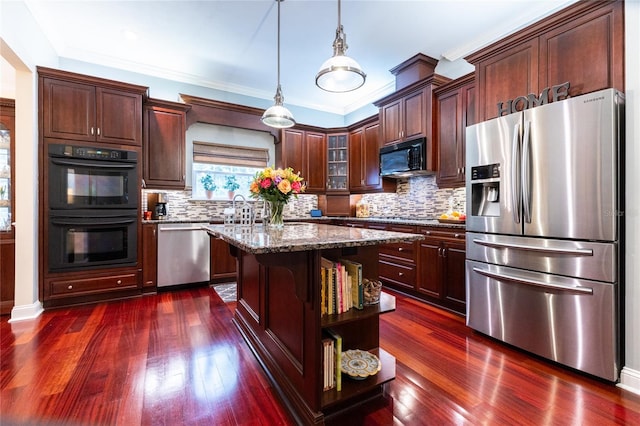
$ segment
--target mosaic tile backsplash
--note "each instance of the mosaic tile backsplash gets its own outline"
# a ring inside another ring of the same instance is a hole
[[[396,193],[379,193],[363,195],[362,200],[369,204],[371,217],[402,217],[420,219],[433,219],[451,208],[460,211],[465,211],[465,188],[459,188],[451,189],[447,188],[439,189],[436,184],[434,176],[418,176],[398,181]],[[146,210],[147,192],[164,192],[168,198],[167,208],[169,217],[187,220],[207,220],[213,218],[222,218],[224,209],[232,206],[232,201],[220,200],[191,200],[191,190],[178,191],[174,190],[142,190],[143,210]],[[292,198],[285,208],[284,217],[288,219],[309,218],[311,209],[316,209],[318,203],[317,196],[309,194],[301,194],[298,199]],[[259,220],[262,209],[262,203],[254,200],[249,200],[255,210]],[[243,201],[237,198],[236,207]]]

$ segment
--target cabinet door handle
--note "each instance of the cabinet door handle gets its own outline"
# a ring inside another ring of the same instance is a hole
[[[94,134],[94,127],[91,127],[90,132],[93,137]]]
[[[101,133],[100,128],[97,128],[97,134],[99,137]]]
[[[153,237],[157,236],[156,235],[156,230],[157,229],[153,228],[152,233]]]

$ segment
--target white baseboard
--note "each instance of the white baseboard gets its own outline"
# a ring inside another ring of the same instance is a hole
[[[623,367],[621,372],[620,381],[617,386],[621,388],[640,395],[640,371],[631,369],[627,367]]]
[[[11,317],[8,322],[13,322],[34,319],[38,317],[43,311],[42,305],[40,301],[37,301],[32,304],[28,305],[13,306],[11,313]]]

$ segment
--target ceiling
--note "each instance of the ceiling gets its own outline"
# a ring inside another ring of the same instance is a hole
[[[241,94],[272,101],[277,83],[277,2],[273,0],[144,1],[46,0],[25,0],[26,4],[61,58],[67,58]],[[576,0],[342,0],[341,19],[349,46],[347,54],[358,61],[367,75],[366,84],[359,89],[345,94],[326,93],[315,86],[315,76],[321,64],[332,55],[332,47],[338,20],[338,0],[286,0],[281,5],[281,81],[285,107],[295,105],[344,115],[393,91],[395,77],[388,71],[419,52],[442,61],[437,72],[453,78],[472,70],[461,58],[479,48],[570,4]]]

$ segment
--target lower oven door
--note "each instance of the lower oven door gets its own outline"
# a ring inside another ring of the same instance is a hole
[[[50,212],[49,224],[48,265],[50,271],[79,270],[111,266],[131,266],[137,263],[137,228],[138,220],[136,211],[111,211],[89,210],[87,211],[72,211]]]
[[[611,381],[618,380],[619,348],[617,314],[617,284],[583,279],[579,279],[466,260],[467,325],[478,331],[528,351],[568,366]]]

